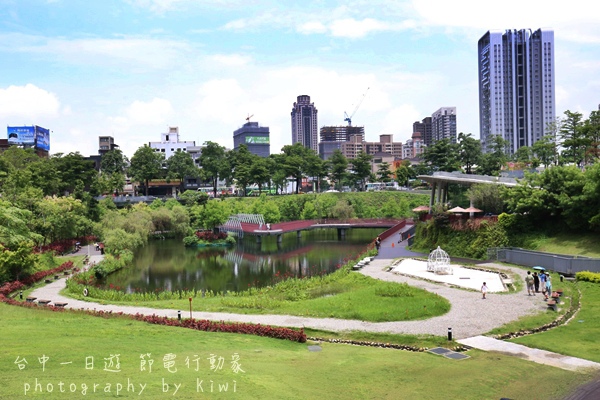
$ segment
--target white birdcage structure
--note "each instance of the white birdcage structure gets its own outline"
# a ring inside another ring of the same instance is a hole
[[[427,271],[443,275],[449,275],[453,274],[453,269],[450,264],[450,258],[447,252],[443,251],[439,246],[429,254],[427,266]]]

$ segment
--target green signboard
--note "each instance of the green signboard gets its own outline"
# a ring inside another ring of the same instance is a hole
[[[247,136],[246,139],[246,143],[249,144],[269,144],[269,137],[255,136]]]

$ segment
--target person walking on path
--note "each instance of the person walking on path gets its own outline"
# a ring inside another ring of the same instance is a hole
[[[545,272],[546,271],[542,271],[539,276],[540,280],[540,284],[543,296],[546,292],[546,282],[547,276]]]
[[[481,288],[482,295],[482,299],[486,299],[486,295],[488,290],[488,288],[485,281],[483,284]]]
[[[534,286],[534,279],[530,271],[527,271],[527,275],[525,279],[526,284],[527,288],[528,296],[531,296],[533,291],[533,295],[535,295]]]
[[[534,283],[535,293],[539,293],[539,290],[540,280],[537,272],[535,272],[533,273]]]
[[[381,244],[381,240],[379,236],[378,235],[375,241],[375,245],[378,252],[379,252],[379,251]]]
[[[553,295],[552,294],[552,287],[550,275],[547,275],[546,277],[545,290],[545,299],[548,300],[549,296]]]

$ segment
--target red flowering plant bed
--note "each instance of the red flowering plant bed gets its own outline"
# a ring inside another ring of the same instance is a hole
[[[13,292],[14,292],[41,280],[48,276],[54,275],[56,274],[73,268],[73,261],[68,261],[55,268],[49,270],[41,271],[35,273],[29,276],[21,281],[8,282],[1,286],[0,287],[0,295],[7,297]]]
[[[294,330],[289,328],[274,327],[257,324],[216,322],[207,320],[186,319],[181,321],[174,319],[153,315],[149,316],[140,314],[137,314],[132,317],[136,320],[154,324],[170,326],[180,326],[192,329],[209,332],[223,332],[255,335],[273,338],[290,340],[301,343],[306,343],[306,335],[302,329],[298,330]]]

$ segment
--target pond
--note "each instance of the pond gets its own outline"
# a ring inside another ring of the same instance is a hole
[[[381,229],[363,229],[356,228],[347,230],[345,238],[338,237],[337,229],[318,229],[302,232],[302,237],[298,238],[296,233],[283,234],[282,242],[278,244],[275,236],[263,237],[262,243],[258,244],[254,236],[247,236],[231,247],[185,248],[181,240],[164,240],[152,241],[146,246],[136,251],[133,265],[107,277],[104,286],[131,293],[136,291],[147,292],[181,290],[242,291],[252,287],[262,287],[290,277],[305,277],[330,273],[334,271],[347,260],[352,259],[365,250],[377,235],[381,233]]]

